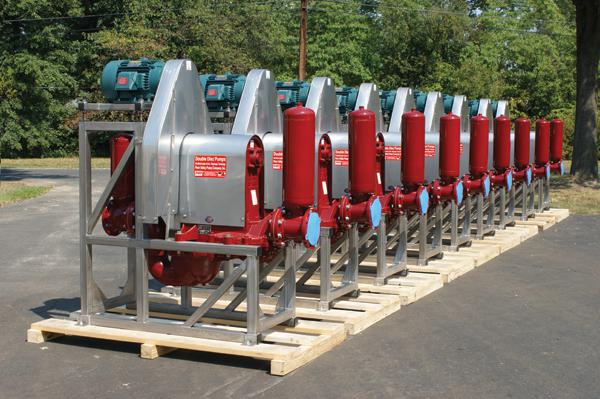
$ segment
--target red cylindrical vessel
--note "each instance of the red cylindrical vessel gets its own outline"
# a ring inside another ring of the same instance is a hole
[[[503,115],[501,115],[494,119],[494,139],[493,146],[494,168],[496,172],[503,173],[510,167],[510,151],[511,147],[510,134],[510,125],[511,123],[510,119]]]
[[[111,195],[115,200],[128,199],[133,200],[135,183],[134,182],[133,157],[131,157],[128,162],[120,177],[117,181],[114,187]],[[132,139],[132,135],[122,134],[114,136],[110,139],[111,175],[113,174],[126,151],[129,144]]]
[[[550,122],[543,118],[536,120],[535,145],[535,162],[537,166],[542,166],[550,162]]]
[[[550,158],[552,162],[557,162],[562,160],[563,142],[564,127],[564,123],[561,119],[555,118],[550,122]]]
[[[283,158],[283,205],[287,210],[305,209],[313,205],[314,199],[314,185],[315,145],[315,114],[313,110],[300,105],[287,109],[284,113]]]
[[[402,136],[401,163],[402,183],[407,189],[412,189],[419,185],[424,184],[425,180],[424,174],[425,170],[425,121],[424,114],[413,109],[409,112],[402,114]]]
[[[449,113],[440,118],[440,147],[439,170],[441,180],[446,183],[454,180],[458,178],[460,171],[460,131],[461,119],[456,115]]]
[[[530,156],[530,133],[531,123],[527,118],[519,117],[515,122],[514,155],[514,163],[516,168],[520,170],[528,167],[530,162],[529,158]]]
[[[376,175],[376,134],[375,113],[361,106],[360,109],[354,111],[349,114],[348,124],[349,140],[349,183],[350,193],[355,197],[360,197],[372,194],[376,191],[377,182]]]
[[[478,115],[471,118],[470,143],[470,172],[473,178],[478,178],[487,172],[488,156],[489,126],[489,119],[482,115]]]

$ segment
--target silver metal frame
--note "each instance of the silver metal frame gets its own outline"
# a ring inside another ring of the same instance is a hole
[[[531,185],[528,186],[525,182],[520,182],[517,184],[515,184],[515,201],[520,212],[520,219],[524,221],[531,217],[535,216],[535,198],[534,181],[532,181]]]
[[[112,190],[130,157],[135,159],[135,181],[136,205],[143,194],[141,174],[142,166],[142,139],[147,122],[112,122],[85,121],[85,111],[96,110],[112,110],[112,104],[83,104],[80,108],[83,112],[79,128],[80,182],[80,271],[81,309],[71,315],[81,325],[95,325],[127,329],[241,342],[249,346],[260,342],[261,333],[283,322],[293,322],[295,318],[295,280],[291,266],[295,255],[292,244],[288,244],[283,255],[287,272],[284,277],[275,313],[271,315],[264,315],[260,306],[259,282],[262,272],[259,268],[260,247],[255,246],[192,242],[178,242],[168,239],[148,239],[144,233],[144,224],[139,214],[135,221],[135,238],[96,236],[93,232]],[[160,250],[222,254],[244,259],[240,264],[228,270],[228,275],[199,307],[192,306],[191,287],[182,287],[181,304],[150,303],[148,285],[148,272],[145,259],[147,250]],[[132,132],[134,137],[96,204],[92,207],[91,161],[90,136],[98,132]],[[92,249],[95,245],[127,248],[127,261],[128,279],[120,294],[108,299],[93,279]],[[201,322],[201,318],[208,316],[223,319],[246,320],[246,331],[237,331]],[[245,289],[239,292],[224,310],[213,307],[226,293],[230,293],[235,283],[241,280],[245,273]],[[189,316],[185,321],[150,316],[150,310]],[[135,316],[109,313],[110,309],[125,305],[135,308]],[[243,313],[236,310],[244,300],[248,309]]]

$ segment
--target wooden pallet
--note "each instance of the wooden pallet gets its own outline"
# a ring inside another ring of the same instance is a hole
[[[318,310],[318,298],[314,295],[297,293],[296,300],[296,315],[299,319],[341,323],[349,335],[357,334],[386,317],[400,309],[401,301],[399,296],[382,293],[361,292],[356,298],[348,297],[341,298],[333,302],[331,309],[326,311]],[[163,303],[180,303],[180,297],[166,292],[153,293],[149,296],[151,301]],[[211,293],[213,289],[206,288],[201,288],[193,290],[193,306],[199,306]],[[275,298],[261,297],[261,310],[267,314],[274,313],[276,302]],[[220,301],[215,304],[215,308],[225,308],[234,297],[235,293],[229,293],[224,295]],[[246,304],[242,302],[237,310],[246,311]],[[277,273],[275,271],[271,277],[275,281]]]
[[[524,225],[535,226],[541,231],[545,230],[553,226],[557,223],[565,219],[569,216],[569,209],[564,209],[552,208],[548,210],[541,213],[535,213],[535,216],[525,221],[517,220],[516,225]]]
[[[287,327],[279,326],[263,335],[263,342],[252,346],[247,346],[240,343],[226,341],[129,330],[96,326],[78,326],[75,321],[60,319],[46,319],[32,324],[27,333],[27,341],[38,344],[64,335],[142,344],[140,350],[140,357],[148,359],[152,359],[177,349],[182,349],[248,357],[270,361],[270,373],[274,375],[285,375],[302,366],[341,343],[346,338],[346,332],[342,324],[336,323],[315,322],[308,320],[299,320],[297,327]],[[240,328],[231,326],[230,329]]]

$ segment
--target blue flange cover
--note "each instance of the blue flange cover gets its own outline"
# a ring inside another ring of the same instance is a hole
[[[486,175],[484,181],[484,197],[488,197],[490,190],[490,181],[489,176]]]
[[[370,210],[371,222],[372,227],[375,228],[379,226],[381,219],[382,208],[380,203],[379,198],[375,198],[375,199],[370,206]]]
[[[507,176],[506,180],[506,184],[507,190],[509,190],[510,191],[512,186],[513,180],[513,173],[514,172],[510,171]]]
[[[429,192],[426,190],[422,190],[419,197],[419,202],[421,213],[423,215],[427,213],[429,204]]]
[[[528,168],[526,174],[526,182],[527,186],[531,185],[532,179],[532,172],[531,168]]]
[[[460,180],[456,186],[456,197],[457,205],[459,205],[462,203],[463,197],[463,184]]]
[[[320,234],[320,223],[321,221],[319,215],[315,212],[311,211],[308,218],[307,227],[307,231],[305,236],[305,240],[312,246],[315,246],[318,242]]]

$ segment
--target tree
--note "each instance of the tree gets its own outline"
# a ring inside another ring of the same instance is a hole
[[[570,173],[583,179],[598,178],[597,153],[597,109],[598,71],[600,56],[600,2],[596,0],[574,0],[576,11],[577,83],[575,130],[573,149],[573,161]]]

